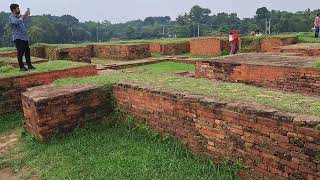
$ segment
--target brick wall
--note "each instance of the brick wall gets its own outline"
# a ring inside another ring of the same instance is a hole
[[[264,52],[279,52],[281,46],[284,46],[294,44],[298,42],[297,38],[295,37],[291,37],[289,38],[271,38],[265,39],[261,41],[261,51]]]
[[[141,120],[147,120],[152,128],[162,133],[172,134],[182,140],[193,152],[207,155],[218,160],[228,159],[236,161],[240,158],[243,159],[245,164],[249,167],[247,171],[252,177],[263,176],[272,179],[320,179],[320,161],[315,160],[320,152],[320,131],[314,129],[313,127],[320,122],[319,118],[282,113],[274,109],[257,105],[246,104],[242,102],[238,103],[233,103],[220,100],[216,98],[210,98],[167,91],[138,86],[122,84],[114,87],[113,94],[120,109]]]
[[[91,63],[92,51],[92,47],[90,46],[85,46],[87,47],[82,47],[70,48],[60,49],[58,52],[58,57],[55,59],[64,60],[70,60],[74,61],[79,62]]]
[[[220,80],[230,82],[238,82],[277,89],[292,92],[296,92],[315,95],[320,95],[320,70],[312,68],[296,67],[282,66],[262,65],[246,64],[228,63],[208,61],[203,61],[201,62],[197,62],[195,76],[199,78],[203,78]]]
[[[161,44],[161,54],[164,55],[176,55],[190,53],[190,42],[182,42],[178,43],[165,43]]]
[[[8,53],[1,53],[0,56],[1,57],[16,58],[17,57],[17,53],[15,52],[12,52]]]
[[[106,108],[104,105],[105,100],[102,92],[98,87],[90,85],[67,85],[63,86],[51,85],[46,85],[28,89],[26,92],[22,93],[22,101],[24,116],[24,127],[33,135],[42,141],[47,141],[54,135],[67,133],[78,127],[85,125],[85,122],[101,119],[102,115],[97,112],[101,111],[106,112]]]
[[[312,49],[304,48],[306,49],[300,48],[291,48],[293,49],[287,48],[289,49],[285,48],[287,49],[280,49],[280,52],[283,53],[293,53],[298,55],[307,56],[320,56],[320,49]]]
[[[200,38],[196,39],[192,39],[190,43],[190,48],[191,54],[202,55],[219,55],[223,52],[223,48],[224,44],[222,40],[213,38]]]
[[[149,44],[150,48],[150,52],[153,53],[161,53],[161,43],[151,43]]]
[[[30,75],[19,76],[7,78],[0,79],[0,114],[8,113],[16,111],[20,109],[21,105],[21,101],[20,96],[21,92],[23,92],[28,88],[42,85],[51,83],[56,80],[71,77],[83,77],[97,75],[97,70],[95,66],[82,66],[84,67],[71,68],[67,69],[48,72],[29,74]]]
[[[149,44],[139,44],[137,45],[94,45],[93,50],[93,55],[96,57],[104,57],[116,59],[126,59],[131,60],[136,59],[140,59],[144,58],[151,57],[150,46]]]

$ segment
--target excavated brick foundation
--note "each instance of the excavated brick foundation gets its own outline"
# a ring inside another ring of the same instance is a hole
[[[154,88],[129,84],[119,84],[113,87],[113,95],[120,110],[140,121],[146,120],[151,128],[163,134],[168,134],[178,137],[194,154],[202,154],[219,161],[229,160],[236,161],[243,158],[243,162],[248,168],[244,170],[251,177],[263,177],[273,179],[320,179],[320,162],[318,158],[320,151],[320,131],[315,128],[320,122],[318,117],[288,113],[257,104],[249,104],[242,102],[231,102],[213,97],[207,97],[178,92],[162,90]],[[69,85],[57,87],[40,87],[29,89],[23,96],[23,102],[25,117],[25,126],[29,132],[42,140],[48,140],[53,134],[69,132],[83,121],[83,117],[97,117],[96,112],[109,110],[101,107],[103,91],[99,91],[95,86],[79,86]]]
[[[48,141],[53,135],[64,134],[72,131],[74,128],[84,126],[86,122],[96,121],[97,119],[102,118],[98,111],[105,111],[103,105],[105,100],[102,93],[98,87],[91,85],[68,85],[64,86],[50,85],[46,85],[28,89],[26,92],[22,93],[22,101],[24,116],[25,117],[24,126],[30,133],[42,141]]]
[[[98,72],[96,66],[83,66],[81,67],[71,68],[67,69],[48,72],[30,74],[26,75],[13,77],[5,78],[0,79],[0,114],[3,114],[17,111],[21,109],[21,99],[20,94],[28,88],[42,85],[51,83],[56,80],[65,78],[74,77],[84,77],[97,75]]]
[[[240,54],[242,55],[231,56],[223,58],[217,58],[210,61],[201,61],[197,62],[195,76],[198,78],[203,78],[219,80],[230,82],[236,82],[282,90],[285,91],[316,95],[320,95],[320,70],[315,68],[304,67],[309,63],[317,61],[317,58],[313,58],[295,57],[274,55],[260,54]]]
[[[136,45],[94,45],[93,48],[93,56],[98,57],[105,57],[115,59],[128,59],[126,60],[141,59],[151,57],[150,47],[149,44],[138,44]]]
[[[200,55],[218,55],[222,54],[224,50],[228,51],[230,50],[230,46],[228,42],[228,41],[223,40],[214,38],[200,38],[196,39],[192,39],[190,45],[190,50],[191,54]]]

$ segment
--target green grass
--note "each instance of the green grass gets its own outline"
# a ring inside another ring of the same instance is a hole
[[[95,57],[91,58],[92,65],[93,64],[110,64],[122,62],[127,62],[131,60],[114,59],[108,58],[104,58]]]
[[[14,114],[2,115],[0,117],[0,135],[1,135],[14,130],[18,128],[21,128],[22,124],[22,120],[23,116],[22,113],[12,113]]]
[[[0,165],[3,167],[10,167],[16,172],[23,171],[26,179],[34,175],[40,179],[205,179],[228,180],[238,179],[236,176],[240,166],[235,164],[227,163],[220,166],[214,165],[212,161],[193,156],[190,152],[185,149],[181,143],[175,139],[171,137],[160,138],[159,134],[149,130],[147,124],[135,125],[130,118],[128,123],[121,123],[111,124],[105,122],[98,125],[92,125],[82,129],[77,129],[71,134],[63,138],[56,138],[47,144],[42,144],[27,135],[22,131],[19,143],[6,154],[0,154]],[[27,168],[27,172],[22,170]]]
[[[182,92],[189,92],[189,93],[223,98],[225,100],[245,102],[262,104],[287,112],[302,114],[307,114],[316,116],[320,116],[320,98],[301,95],[302,94],[289,93],[251,86],[238,83],[229,83],[217,81],[212,81],[205,79],[199,79],[186,77],[182,77],[174,75],[171,73],[183,71],[194,71],[194,66],[178,63],[166,62],[156,64],[148,65],[134,68],[130,68],[130,70],[146,70],[142,73],[137,73],[115,72],[107,75],[103,75],[79,79],[70,79],[58,80],[57,83],[61,84],[78,83],[82,84],[93,83],[98,85],[120,83],[118,82],[127,82],[145,85],[149,85],[166,89],[176,90]]]
[[[315,36],[313,32],[299,32],[301,33],[297,33],[299,42],[306,43],[320,43],[320,38],[316,38],[313,36]]]
[[[111,45],[134,45],[138,44],[155,43],[173,43],[186,42],[190,40],[189,38],[162,38],[160,39],[150,39],[132,40],[126,40],[128,41],[123,40],[119,41],[109,41],[105,42],[93,43],[94,44]]]
[[[83,63],[68,61],[58,60],[56,61],[51,61],[44,63],[40,64],[36,64],[34,65],[37,69],[32,71],[22,72],[20,72],[18,68],[14,68],[10,66],[4,65],[5,66],[0,66],[0,78],[5,78],[15,76],[20,76],[32,73],[45,72],[46,72],[65,69],[70,68],[84,66],[88,64]]]
[[[223,55],[229,54],[229,52],[225,51],[226,52],[222,52],[224,53],[220,55],[198,55],[187,53],[188,54],[172,55],[162,55],[159,53],[153,53],[152,56],[154,58],[159,58],[172,57],[183,58],[198,59],[207,59],[217,57]]]
[[[4,48],[0,48],[0,54],[7,53],[15,52],[16,50],[16,48],[12,47],[2,47]]]
[[[12,58],[4,57],[0,57],[0,63],[18,63],[17,58]],[[31,57],[31,61],[34,62],[39,61],[44,59],[36,57],[35,57]]]
[[[320,60],[318,61],[316,61],[310,64],[307,64],[306,68],[307,67],[316,68],[320,68]]]
[[[57,50],[67,48],[71,48],[84,47],[88,45],[89,44],[84,43],[78,44],[52,44],[38,43],[40,44],[36,44],[31,47],[34,47],[45,46],[49,48],[51,48],[55,50]]]

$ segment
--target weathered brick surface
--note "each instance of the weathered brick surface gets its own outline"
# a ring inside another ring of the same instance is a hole
[[[105,111],[104,101],[105,101],[102,91],[98,87],[91,85],[67,85],[63,86],[51,85],[46,85],[28,89],[26,92],[22,93],[22,103],[24,115],[24,127],[33,135],[43,141],[47,141],[54,135],[67,133],[73,130],[74,128],[83,126],[86,122],[94,120],[101,119],[99,111]]]
[[[1,52],[0,57],[6,57],[13,58],[17,57],[17,53],[15,52],[10,52],[8,53],[2,53]]]
[[[295,37],[291,37],[287,38],[271,38],[265,39],[261,41],[261,51],[264,52],[279,52],[279,48],[282,46],[284,46],[294,44],[298,42],[298,39]]]
[[[161,52],[159,52],[163,55],[176,55],[190,53],[190,42],[180,42],[178,43],[165,43],[161,44]]]
[[[92,51],[92,46],[88,45],[90,46],[83,47],[69,48],[64,48],[51,51],[49,54],[47,51],[46,56],[47,59],[60,60],[69,60],[79,62],[91,63]],[[50,49],[46,50],[48,51]]]
[[[0,114],[12,112],[19,110],[21,106],[21,100],[20,96],[21,92],[23,92],[28,88],[42,85],[51,83],[56,80],[71,77],[83,77],[97,75],[97,71],[96,66],[82,66],[84,67],[71,68],[67,69],[48,72],[29,74],[30,75],[19,76],[7,78],[0,79]]]
[[[149,44],[150,48],[150,52],[153,53],[161,53],[161,43],[151,43]]]
[[[320,162],[316,160],[316,156],[320,154],[320,131],[313,129],[314,124],[309,124],[299,125],[293,121],[299,121],[306,118],[312,118],[315,122],[319,123],[320,119],[315,117],[300,116],[280,112],[277,110],[262,106],[239,103],[226,102],[218,99],[192,95],[184,94],[180,92],[173,92],[125,84],[114,87],[113,94],[120,109],[132,115],[141,120],[147,120],[152,128],[162,133],[167,133],[175,136],[182,140],[193,152],[198,153],[205,154],[215,159],[230,159],[235,161],[241,157],[253,172],[248,173],[252,176],[258,175],[275,179],[279,178],[286,179],[294,179],[299,177],[303,179],[311,178],[320,179],[319,168]]]
[[[139,44],[137,45],[94,45],[93,50],[93,56],[98,57],[104,57],[116,59],[126,59],[131,60],[136,59],[140,59],[144,58],[151,57],[150,47],[149,44]]]
[[[190,48],[191,54],[202,55],[220,55],[223,51],[225,44],[223,40],[212,38],[199,38],[197,39],[192,39],[190,43]]]
[[[280,66],[266,65],[244,64],[233,63],[223,62],[217,62],[204,61],[200,62],[197,62],[195,76],[199,78],[203,78],[220,80],[230,82],[238,82],[276,89],[292,92],[296,92],[315,95],[320,95],[320,70],[312,68],[298,67]]]

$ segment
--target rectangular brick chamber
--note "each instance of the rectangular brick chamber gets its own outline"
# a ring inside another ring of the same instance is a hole
[[[125,59],[129,60],[140,59],[151,57],[150,46],[149,44],[144,44],[124,45],[99,45],[95,44],[97,45],[93,45],[93,56],[98,57],[105,57],[115,59]]]
[[[259,105],[247,104],[243,102],[228,102],[217,98],[192,95],[179,92],[168,91],[147,87],[128,84],[119,84],[113,88],[113,95],[117,102],[118,107],[123,111],[141,121],[147,120],[151,128],[156,130],[163,134],[169,134],[177,137],[184,142],[184,144],[196,154],[204,154],[216,160],[221,161],[228,159],[234,161],[242,160],[248,168],[243,171],[252,177],[263,177],[271,179],[320,179],[320,162],[318,158],[320,151],[320,131],[314,128],[320,121],[319,117],[312,117],[304,115],[297,115],[281,112],[275,109]]]
[[[198,38],[196,39],[192,39],[190,43],[190,50],[191,54],[200,55],[219,55],[223,53],[223,51],[229,51],[230,49],[229,41],[215,38]]]
[[[53,85],[45,85],[28,89],[26,92],[22,93],[22,101],[24,116],[25,117],[24,126],[28,132],[43,142],[47,142],[55,135],[69,133],[77,127],[82,127],[86,125],[86,123],[96,121],[102,118],[107,112],[111,112],[109,107],[105,106],[106,100],[103,92],[97,86],[91,85],[67,85],[63,86]]]
[[[237,82],[264,87],[276,89],[285,91],[301,93],[320,96],[320,69],[305,67],[304,66],[317,60],[317,58],[312,58],[288,56],[261,54],[239,54],[241,55],[229,56],[222,58],[217,58],[207,61],[198,61],[196,64],[195,77],[219,80],[230,82]]]
[[[73,77],[84,77],[97,75],[98,72],[96,66],[91,65],[89,66],[83,66],[79,67],[60,70],[48,72],[35,73],[31,74],[0,79],[0,115],[2,114],[9,113],[21,110],[21,99],[20,94],[30,87],[41,86],[39,85],[49,84],[58,79]]]
[[[177,55],[190,53],[190,42],[177,42],[173,43],[151,43],[150,45],[150,49],[151,53],[159,53],[163,55]]]

